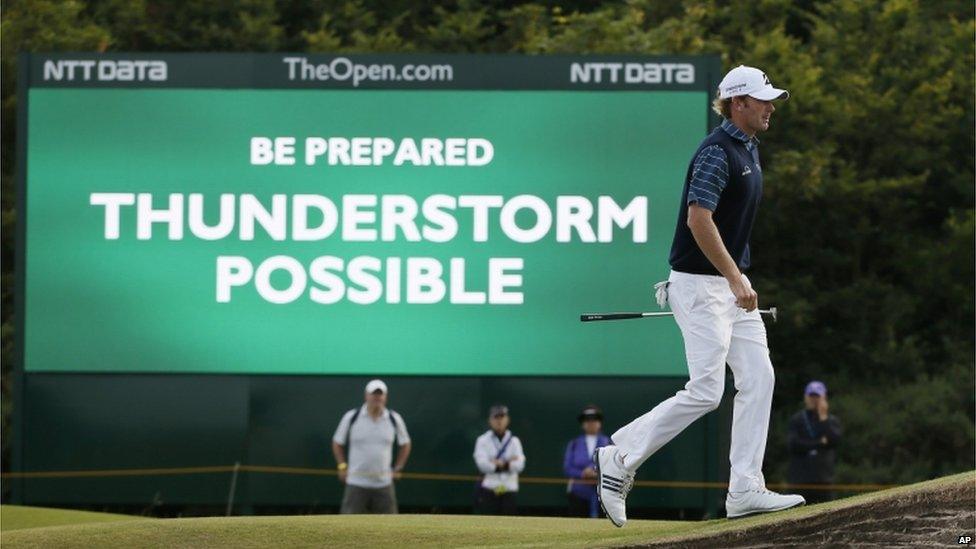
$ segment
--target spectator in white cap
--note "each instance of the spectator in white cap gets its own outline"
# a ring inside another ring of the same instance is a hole
[[[730,70],[720,83],[714,108],[724,119],[700,144],[688,165],[669,262],[671,270],[668,280],[655,285],[658,303],[671,309],[683,337],[690,380],[682,390],[611,435],[614,445],[597,449],[598,496],[609,519],[618,527],[626,524],[626,499],[640,465],[698,418],[719,406],[724,392],[726,364],[732,369],[736,386],[730,444],[730,478],[725,508],[729,519],[781,510],[804,504],[803,496],[780,494],[767,490],[762,470],[774,383],[765,327],[758,310],[758,295],[745,273],[751,266],[750,236],[762,195],[763,179],[757,134],[768,130],[775,100],[788,98],[788,91],[773,87],[765,73],[757,68],[740,66]]]
[[[372,513],[396,514],[398,510],[393,481],[404,468],[411,450],[411,441],[404,421],[400,415],[387,407],[388,388],[382,380],[374,379],[365,386],[364,405],[344,413],[333,436],[332,447],[337,466],[339,480],[346,485],[340,512],[345,514]],[[391,466],[394,445],[398,447],[396,462]]]

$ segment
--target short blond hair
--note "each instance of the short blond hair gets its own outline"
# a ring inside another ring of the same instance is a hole
[[[731,110],[732,98],[728,98],[722,99],[717,93],[716,96],[712,103],[712,110],[717,114],[727,119],[731,119]]]

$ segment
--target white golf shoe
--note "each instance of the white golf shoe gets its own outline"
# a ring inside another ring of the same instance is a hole
[[[805,499],[798,495],[785,495],[770,491],[763,488],[741,492],[729,492],[726,501],[727,518],[732,519],[758,514],[784,510],[805,504]]]
[[[618,527],[622,527],[626,522],[626,498],[633,485],[633,475],[624,468],[619,450],[616,446],[607,446],[596,449],[593,462],[597,465],[597,493],[602,509],[612,523]]]

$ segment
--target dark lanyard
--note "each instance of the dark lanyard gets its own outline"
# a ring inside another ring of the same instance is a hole
[[[817,438],[809,418],[808,414],[805,410],[803,413],[803,417],[806,428],[810,438]]]
[[[497,452],[495,458],[496,460],[501,459],[513,437],[510,433],[508,437],[504,442]]]

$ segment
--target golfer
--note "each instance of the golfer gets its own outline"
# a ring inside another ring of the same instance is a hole
[[[612,434],[613,445],[597,449],[598,494],[607,517],[619,528],[627,522],[625,500],[633,482],[634,473],[645,460],[702,415],[717,408],[722,398],[726,363],[732,368],[737,392],[734,402],[730,456],[731,468],[726,510],[729,518],[786,509],[806,503],[801,496],[777,494],[766,489],[762,469],[774,382],[764,326],[757,309],[758,295],[743,272],[750,266],[749,238],[762,193],[762,175],[756,134],[768,129],[775,100],[788,98],[788,92],[774,87],[760,69],[740,65],[726,73],[712,107],[725,119],[699,146],[687,170],[676,230],[669,259],[672,270],[667,283],[658,284],[658,302],[669,304],[683,336],[690,379],[681,391]]]

